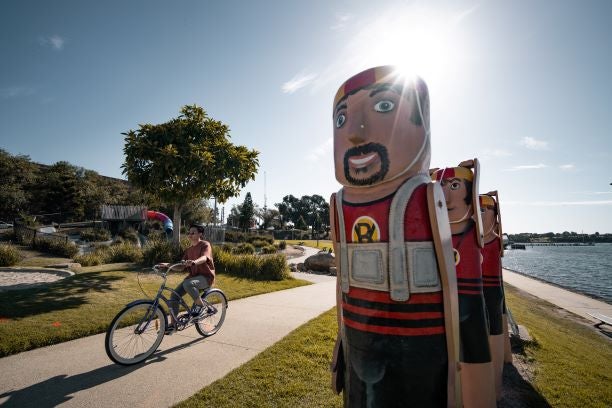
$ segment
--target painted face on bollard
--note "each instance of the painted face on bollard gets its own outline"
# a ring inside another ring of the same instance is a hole
[[[371,83],[365,82],[364,86],[351,89],[345,94],[341,94],[342,90],[351,85],[351,80],[376,69],[372,69],[364,72],[348,80],[342,87],[334,107],[334,154],[336,179],[343,185],[349,187],[364,187],[373,186],[399,177],[408,173],[414,174],[423,167],[427,169],[429,162],[429,145],[416,97],[415,86],[412,82],[406,82],[397,75],[389,74],[379,82]],[[418,158],[428,162],[426,166],[414,161]],[[407,167],[419,167],[414,171],[408,171]]]
[[[473,177],[472,173],[469,169],[461,167],[438,169],[432,176],[433,179],[439,181],[445,196],[449,219],[449,222],[458,226],[467,223],[473,214],[472,203],[472,183]]]
[[[480,195],[481,205],[480,207],[482,216],[484,233],[484,237],[485,243],[491,242],[495,238],[497,237],[496,229],[497,223],[497,215],[495,209],[495,202],[493,198],[487,195]]]

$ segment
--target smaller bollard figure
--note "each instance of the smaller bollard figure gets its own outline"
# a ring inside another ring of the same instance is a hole
[[[501,228],[498,216],[498,206],[496,201],[497,191],[480,195],[480,203],[484,232],[484,246],[481,251],[482,257],[483,292],[488,315],[489,331],[489,342],[494,371],[496,399],[500,401],[502,394],[502,379],[504,359],[504,341],[503,318],[504,299],[502,273],[501,258],[503,251]]]
[[[445,195],[454,251],[459,301],[461,347],[460,360],[463,403],[467,407],[496,407],[492,362],[488,338],[488,329],[485,305],[484,301],[480,250],[483,245],[483,232],[478,195],[478,159],[461,162],[459,166],[434,170],[431,178],[439,182]]]

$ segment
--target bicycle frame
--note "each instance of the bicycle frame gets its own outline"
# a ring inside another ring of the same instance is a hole
[[[177,324],[178,328],[180,324],[180,330],[189,327],[189,325],[194,323],[194,318],[190,316],[185,322],[180,322],[179,315],[174,312],[170,304],[171,300],[164,296],[163,292],[166,291],[170,292],[170,299],[174,294],[178,298],[179,308],[183,306],[187,311],[191,310],[189,306],[182,298],[176,290],[166,286],[167,276],[172,269],[177,267],[185,265],[181,262],[170,266],[164,271],[161,271],[158,267],[153,267],[154,272],[158,273],[163,277],[163,281],[158,290],[150,310],[153,311],[160,306],[160,299],[165,303],[169,313]],[[154,313],[151,313],[141,331],[138,329],[144,321],[138,324],[136,327],[140,332],[144,331],[148,326]],[[213,308],[214,312],[217,310],[211,304],[206,304],[206,306]],[[206,294],[205,290],[204,294]]]

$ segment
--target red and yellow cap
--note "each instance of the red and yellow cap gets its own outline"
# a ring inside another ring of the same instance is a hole
[[[440,181],[444,179],[448,179],[457,178],[472,181],[474,176],[471,170],[467,168],[459,166],[460,167],[450,167],[436,170],[431,176],[433,181]]]
[[[480,196],[479,194],[480,206],[482,207],[495,208],[495,200],[490,196],[485,194],[481,194]]]
[[[370,85],[378,83],[383,83],[391,81],[400,76],[395,66],[380,66],[378,67],[370,68],[355,75],[344,82],[338,90],[334,99],[334,108],[340,100],[345,96],[350,94],[355,91]]]

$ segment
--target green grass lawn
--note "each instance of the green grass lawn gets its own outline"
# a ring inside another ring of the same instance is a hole
[[[289,245],[297,245],[301,243],[301,245],[307,246],[320,249],[333,249],[333,246],[331,240],[319,240],[317,246],[317,240],[285,240],[288,246]]]
[[[527,345],[525,351],[527,357],[535,362],[535,368],[533,385],[553,407],[612,407],[612,339],[606,337],[588,323],[584,324],[563,316],[566,312],[547,302],[522,294],[512,287],[507,285],[506,294],[510,308],[517,323],[525,326],[534,339],[533,343]]]
[[[319,407],[342,407],[342,399],[331,391],[331,381],[328,369],[336,333],[336,314],[335,308],[312,320],[294,331],[247,363],[205,388],[177,406],[182,408],[193,407]]]
[[[250,361],[181,403],[177,407],[219,407],[224,406],[243,407],[342,407],[341,398],[333,394],[330,388],[329,364],[336,333],[336,315],[335,308],[297,329]],[[525,359],[532,361],[535,376],[533,386],[550,405],[556,407],[612,407],[612,341],[589,326],[578,323],[559,314],[556,307],[546,302],[522,294],[510,287],[507,291],[508,303],[516,320],[527,328],[535,340],[525,347]],[[533,406],[526,402],[515,406]]]
[[[152,297],[161,283],[161,278],[149,274],[140,281],[150,296],[145,296],[140,289],[136,271],[140,269],[131,264],[116,264],[82,268],[74,276],[43,287],[5,292],[0,295],[0,357],[89,335],[105,332],[113,317],[130,301],[146,297]],[[215,286],[223,290],[230,300],[310,284],[293,278],[280,281],[262,281],[240,278],[219,274]],[[172,274],[168,280],[168,286],[176,287],[185,275],[181,274]],[[185,299],[191,304],[191,300],[187,295]]]

